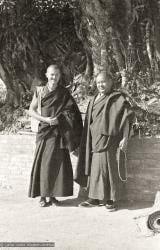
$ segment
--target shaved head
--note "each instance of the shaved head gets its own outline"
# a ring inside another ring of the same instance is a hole
[[[103,94],[101,93],[107,93],[111,91],[113,85],[113,81],[111,75],[110,75],[105,71],[103,71],[99,73],[96,78],[96,82],[97,88],[99,92],[99,93]]]
[[[47,72],[51,70],[59,70],[60,73],[60,69],[57,64],[53,64],[49,66],[48,67],[46,71]]]
[[[46,76],[48,80],[48,85],[50,89],[53,89],[57,87],[60,81],[61,77],[61,72],[59,67],[57,66],[59,65],[54,64],[52,65],[51,65],[47,68],[46,75]]]
[[[97,75],[96,80],[100,78],[106,81],[108,80],[112,80],[112,76],[107,72],[106,71],[102,71]]]

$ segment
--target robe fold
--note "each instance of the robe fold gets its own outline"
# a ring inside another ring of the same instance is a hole
[[[43,197],[66,196],[71,196],[73,193],[73,175],[71,162],[70,158],[69,151],[74,151],[80,144],[81,137],[83,126],[80,112],[74,100],[68,91],[68,90],[61,86],[59,86],[53,91],[49,92],[47,87],[45,86],[42,93],[41,104],[41,112],[42,116],[47,117],[57,117],[58,121],[57,125],[50,126],[50,125],[44,122],[40,122],[36,139],[36,147],[35,156],[32,168],[29,190],[29,197],[35,197],[39,196]]]
[[[76,168],[74,180],[79,184],[84,187],[88,187],[88,194],[89,198],[97,199],[102,200],[119,200],[121,195],[121,184],[120,175],[125,179],[125,169],[123,164],[119,164],[119,172],[118,169],[118,162],[123,163],[124,162],[117,159],[117,153],[119,144],[123,137],[126,124],[129,123],[128,137],[132,126],[132,122],[134,117],[134,113],[132,112],[130,104],[127,101],[124,95],[120,92],[112,92],[112,93],[102,96],[97,101],[95,96],[89,104],[86,116],[80,149],[78,163]]]

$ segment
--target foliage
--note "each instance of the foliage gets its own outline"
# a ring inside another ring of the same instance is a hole
[[[32,0],[34,1],[30,1],[33,5],[34,6],[40,10],[42,12],[47,11],[54,8],[54,9],[58,9],[58,10],[62,9],[67,6],[65,5],[70,5],[70,7],[74,8],[76,4],[77,0]],[[18,0],[0,0],[0,5],[2,13],[4,11],[11,10],[17,3],[18,5]],[[24,0],[20,0],[22,1]]]
[[[60,10],[69,5],[70,7],[74,8],[76,3],[76,0],[34,0],[34,4],[39,10],[43,12],[46,11],[47,11],[53,8]]]
[[[0,76],[3,80],[7,88],[6,106],[2,109],[6,110],[8,107],[8,112],[2,112],[3,122],[6,126],[6,120],[10,125],[12,119],[7,118],[7,113],[13,112],[14,109],[28,108],[33,92],[35,85],[39,85],[46,81],[45,76],[45,71],[47,66],[52,63],[58,63],[62,65],[65,80],[67,85],[72,81],[74,75],[84,70],[85,66],[85,56],[82,44],[77,37],[75,32],[72,11],[74,7],[74,0],[66,1],[49,1],[21,0],[13,0],[9,1],[5,0],[0,0],[0,30],[1,28],[0,37],[1,48],[0,51]]]
[[[87,1],[80,0],[80,10],[76,16],[76,22],[78,34],[85,46],[87,52],[92,60],[90,64],[93,68],[93,74],[87,83],[94,86],[94,77],[99,71],[104,70],[111,72],[115,82],[116,87],[124,87],[127,91],[125,90],[131,99],[137,114],[139,126],[143,128],[143,134],[159,134],[159,120],[160,112],[159,95],[160,61],[160,47],[159,43],[160,35],[160,31],[159,27],[160,23],[160,10],[159,1],[157,0],[149,1],[151,0],[101,0]]]
[[[63,66],[66,77],[66,81],[70,82],[76,73],[83,70],[85,66],[85,58],[81,43],[76,36],[74,28],[73,17],[70,9],[73,8],[66,4],[73,4],[74,1],[39,1],[39,6],[36,5],[36,1],[30,1],[26,0],[20,1],[9,1],[1,1],[1,7],[0,26],[1,30],[0,37],[1,46],[0,55],[0,74],[8,88],[16,97],[13,104],[16,107],[20,105],[19,99],[21,100],[20,96],[23,95],[36,85],[44,81],[44,75],[46,67],[51,63],[57,62],[62,64]],[[46,7],[41,5],[42,4],[46,5]]]
[[[57,62],[62,65],[66,84],[79,103],[88,100],[88,95],[93,95],[95,88],[95,82],[94,77],[98,71],[103,69],[108,70],[112,73],[117,89],[122,85],[126,88],[135,108],[140,126],[143,130],[143,134],[154,134],[159,133],[159,123],[160,107],[159,101],[160,78],[159,74],[160,66],[160,47],[159,43],[160,35],[159,27],[160,23],[160,9],[158,0],[80,0],[4,0],[0,0],[0,41],[1,45],[0,54],[0,74],[4,81],[7,87],[7,100],[10,105],[18,110],[22,108],[27,108],[31,99],[34,87],[45,81],[44,75],[46,67],[51,63]]]
[[[159,137],[160,135],[160,100],[160,79],[158,78],[154,80],[150,70],[148,69],[149,70],[144,72],[140,71],[139,73],[132,74],[128,74],[127,77],[128,81],[125,89],[127,89],[127,94],[130,98],[131,103],[136,113],[138,125],[139,127],[139,132],[141,135],[150,136],[155,136]]]

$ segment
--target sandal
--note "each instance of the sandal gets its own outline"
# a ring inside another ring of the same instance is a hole
[[[46,198],[42,197],[41,198],[39,202],[41,207],[46,207],[47,205]]]
[[[49,206],[50,205],[58,206],[60,202],[54,197],[50,197],[49,200],[48,204],[49,202]]]
[[[105,206],[108,211],[111,212],[116,211],[116,207],[115,202],[111,201],[108,201]]]
[[[95,207],[100,205],[99,200],[97,199],[89,199],[79,204],[79,207]]]

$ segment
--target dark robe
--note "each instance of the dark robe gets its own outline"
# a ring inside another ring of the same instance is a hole
[[[58,121],[58,125],[50,126],[48,123],[40,122],[36,139],[36,149],[35,156],[32,169],[31,176],[29,191],[29,197],[34,197],[39,196],[43,197],[66,196],[71,196],[73,193],[73,175],[71,162],[70,158],[69,151],[73,151],[79,146],[83,127],[82,122],[81,115],[79,110],[74,100],[68,91],[68,90],[61,86],[59,86],[51,92],[49,92],[47,87],[44,87],[42,94],[41,105],[41,112],[42,116],[47,117],[57,117]]]
[[[79,184],[84,187],[88,187],[88,194],[89,198],[97,199],[102,200],[119,200],[121,195],[121,189],[120,187],[122,182],[119,175],[123,178],[125,178],[125,170],[123,165],[119,163],[119,172],[118,169],[118,162],[123,164],[123,160],[119,161],[117,159],[117,152],[119,145],[120,141],[122,140],[126,124],[128,121],[129,127],[128,135],[130,132],[131,126],[134,115],[131,109],[130,105],[123,94],[119,92],[113,92],[108,95],[109,96],[105,95],[95,101],[96,97],[93,98],[89,104],[88,109],[86,116],[80,149],[80,152],[77,167],[75,173],[75,181]],[[123,157],[123,154],[119,154]]]

